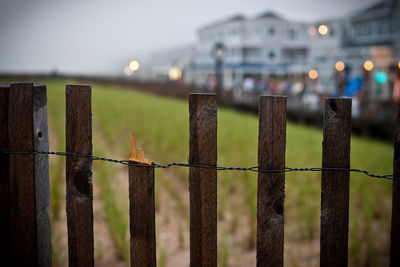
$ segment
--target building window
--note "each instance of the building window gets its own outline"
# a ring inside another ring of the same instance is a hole
[[[270,51],[268,55],[269,59],[272,60],[275,58],[275,53],[272,51]]]
[[[275,33],[275,28],[271,27],[271,29],[270,27],[268,31],[270,36],[273,36]]]
[[[293,40],[296,38],[296,31],[294,29],[290,29],[289,32],[290,39]]]

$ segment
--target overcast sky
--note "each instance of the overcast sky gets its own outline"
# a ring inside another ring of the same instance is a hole
[[[370,5],[378,0],[234,0],[133,0],[129,1],[119,0],[96,1],[84,0],[35,0],[26,1],[16,0],[0,0],[0,73],[8,72],[48,72],[55,68],[61,73],[84,74],[120,74],[131,58],[142,60],[151,52],[196,42],[196,30],[200,27],[235,14],[242,14],[249,17],[257,15],[268,10],[276,12],[285,18],[292,20],[312,21],[321,19],[341,17]]]

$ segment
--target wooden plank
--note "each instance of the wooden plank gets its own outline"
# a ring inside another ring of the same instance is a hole
[[[260,173],[258,175],[257,206],[257,266],[283,266],[284,225],[285,174],[283,172],[271,173]],[[284,170],[285,166],[286,126],[286,97],[282,96],[261,96],[259,106],[259,136],[258,159],[258,167],[262,169]]]
[[[48,155],[38,154],[34,154],[36,200],[36,216],[38,259],[38,266],[52,266],[52,261],[51,231],[50,222],[50,194],[49,171],[49,162]],[[47,90],[45,85],[38,85],[33,86],[33,147],[35,151],[49,151],[48,129],[47,114]]]
[[[320,262],[320,266],[347,266],[348,262],[348,229],[349,207],[349,171],[323,171],[321,185],[321,228],[320,249],[321,247]],[[351,126],[351,99],[341,98],[327,98],[325,102],[323,140],[323,147],[322,166],[326,168],[350,168],[350,148]]]
[[[92,177],[92,158],[76,157],[70,156],[66,158],[66,201],[68,236],[69,260],[69,266],[94,266],[94,250],[93,227],[93,200]],[[91,87],[86,85],[66,85],[66,152],[86,154],[92,154],[92,125],[91,102]]]
[[[391,226],[391,238],[390,261],[390,266],[400,266],[400,181],[396,180],[398,181],[393,181],[392,217]],[[400,178],[400,104],[397,111],[397,117],[394,134],[394,149],[393,172],[393,177]]]
[[[156,246],[155,223],[155,206],[154,183],[154,169],[150,164],[149,167],[141,166],[129,166],[129,187],[130,209],[130,248],[131,266],[149,266],[156,267]],[[135,161],[129,161],[132,163]]]
[[[0,238],[0,259],[2,259],[2,266],[11,266],[11,251],[10,247],[11,241],[10,207],[9,198],[9,156],[7,155],[0,154],[0,227],[1,231]],[[8,121],[9,95],[9,84],[0,84],[0,149],[9,149]]]
[[[51,266],[51,241],[49,207],[50,201],[48,159],[48,155],[14,155],[10,154],[10,203],[11,211],[13,263],[16,266]],[[11,152],[28,152],[36,150],[48,150],[47,120],[47,108],[46,87],[42,85],[34,85],[30,83],[22,83],[20,84],[11,84],[9,98],[9,146]]]
[[[155,222],[155,206],[154,183],[154,169],[152,166],[152,162],[144,158],[144,152],[136,147],[136,141],[134,132],[132,132],[130,142],[130,155],[129,159],[130,163],[144,164],[148,166],[129,166],[129,183],[130,215],[130,260],[131,266],[156,266],[156,245]]]
[[[217,266],[217,173],[216,169],[210,169],[190,167],[189,174],[190,208],[190,264],[192,267],[197,266]],[[190,142],[189,161],[190,164],[200,164],[217,166],[217,103],[215,94],[189,94],[189,101]]]

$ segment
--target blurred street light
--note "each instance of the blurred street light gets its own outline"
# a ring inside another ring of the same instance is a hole
[[[377,74],[376,72],[375,79],[379,84],[385,84],[387,82],[388,78],[387,74],[384,72],[378,72]]]
[[[336,70],[340,72],[344,70],[345,69],[345,65],[342,61],[338,61],[337,63],[336,61],[335,68]]]
[[[124,68],[124,74],[127,76],[131,76],[133,73],[132,69],[128,66]]]
[[[316,80],[318,78],[318,74],[319,75],[317,70],[315,69],[311,69],[309,72],[309,78],[313,80]]]
[[[312,37],[315,37],[317,35],[317,31],[316,27],[312,26],[310,26],[307,30],[308,34]]]
[[[372,71],[374,67],[374,65],[372,61],[368,60],[366,61],[365,61],[363,66],[366,71]]]
[[[134,60],[132,60],[129,65],[129,67],[132,71],[136,71],[138,70],[140,66],[138,61]]]
[[[321,25],[319,25],[318,30],[318,31],[321,35],[325,35],[328,34],[329,30],[328,26],[327,26],[323,24]]]
[[[399,60],[397,67],[398,66],[399,71],[400,69],[400,62]]]
[[[173,67],[169,69],[169,71],[168,75],[170,80],[174,81],[179,80],[182,76],[182,72],[180,68],[176,67]]]

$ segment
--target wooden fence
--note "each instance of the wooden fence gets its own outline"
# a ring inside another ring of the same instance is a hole
[[[11,154],[15,152],[48,151],[48,136],[46,86],[28,83],[0,85],[0,149],[9,149],[10,154],[0,154],[0,226],[1,230],[0,251],[3,266],[51,266],[51,239],[49,206],[50,202],[49,185],[48,155],[35,154]],[[68,236],[69,266],[94,266],[92,164],[92,158],[68,156],[66,160],[66,204]],[[189,176],[190,206],[190,266],[217,266],[217,169],[190,167]],[[349,171],[322,171],[321,205],[320,266],[347,266],[348,260],[349,186]],[[149,163],[148,166],[129,166],[130,230],[131,266],[156,266],[155,204],[154,193],[154,168]],[[257,266],[283,266],[285,176],[283,172],[271,173],[259,172],[257,199]],[[286,124],[286,96],[261,96],[259,104],[259,134],[258,165],[260,169],[285,169]],[[217,166],[217,107],[216,96],[212,94],[191,94],[189,98],[190,126],[190,146],[189,163]],[[339,98],[329,98],[325,100],[322,167],[337,168],[350,168],[351,108],[351,99]],[[91,86],[86,85],[66,85],[66,152],[86,154],[92,154]],[[400,266],[400,181],[393,181],[393,201],[390,260],[391,266]],[[400,115],[398,115],[394,140],[394,177],[400,177]]]

